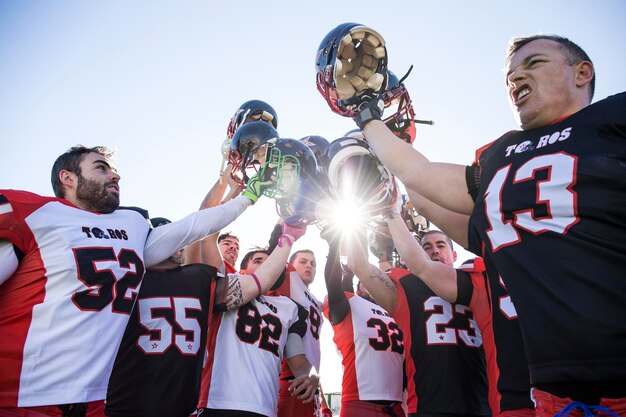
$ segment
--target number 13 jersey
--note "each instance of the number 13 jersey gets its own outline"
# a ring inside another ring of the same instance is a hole
[[[626,264],[626,93],[621,93],[591,105],[561,121],[537,129],[509,132],[477,153],[477,162],[480,168],[480,186],[469,229],[470,251],[483,255],[488,270],[497,271],[509,291],[519,316],[533,383],[565,381],[603,381],[626,379],[626,282],[624,271]]]

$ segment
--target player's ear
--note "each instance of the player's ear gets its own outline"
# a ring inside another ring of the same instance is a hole
[[[66,170],[61,170],[59,173],[59,178],[61,182],[66,189],[71,189],[75,188],[77,184],[78,176],[74,173],[70,171]]]
[[[583,61],[575,66],[576,73],[576,77],[575,81],[577,87],[584,87],[589,84],[592,80],[594,76],[594,68],[592,63],[588,61]]]
[[[457,252],[455,251],[452,252],[453,257],[453,261],[456,262],[457,258]]]

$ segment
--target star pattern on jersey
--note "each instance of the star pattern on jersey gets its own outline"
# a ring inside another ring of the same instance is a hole
[[[444,336],[442,334],[441,336],[440,334],[439,339],[443,341],[444,340]]]
[[[190,352],[193,348],[193,346],[190,342],[187,347],[189,351],[190,349]]]
[[[157,344],[156,342],[152,344],[152,348],[155,349],[159,348],[158,347],[158,342]]]

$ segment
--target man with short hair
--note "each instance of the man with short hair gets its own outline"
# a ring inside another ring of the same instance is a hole
[[[241,262],[241,271],[246,271],[246,273],[253,273],[256,268],[260,265],[268,258],[269,254],[266,249],[257,249],[249,252],[245,255]]]
[[[56,416],[61,411],[68,415],[101,416],[113,360],[125,328],[146,268],[167,259],[178,249],[226,226],[258,199],[263,190],[263,184],[256,178],[243,195],[217,208],[196,212],[181,220],[150,231],[149,224],[140,212],[119,208],[119,176],[107,148],[75,146],[59,157],[52,168],[52,184],[57,198],[45,197],[24,191],[0,190],[0,332],[0,411],[20,415],[31,412]]]
[[[231,232],[227,232],[219,235],[217,241],[219,250],[225,264],[226,269],[226,273],[232,273],[236,272],[235,266],[238,258],[240,249],[239,244],[239,238],[236,236],[229,233]]]
[[[302,339],[307,331],[306,310],[289,298],[270,290],[270,286],[263,286],[263,290],[253,299],[242,300],[232,299],[226,306],[231,310],[217,313],[212,319],[209,335],[209,353],[204,370],[199,405],[199,414],[210,417],[236,416],[241,417],[276,417],[278,408],[279,372],[281,362],[284,358],[294,376],[289,385],[289,392],[299,401],[308,403],[313,400],[318,384],[318,376],[309,372],[313,369],[310,362],[306,357]],[[288,252],[296,239],[305,232],[284,225],[282,236],[269,256],[265,250],[252,250],[243,258],[241,274],[267,276],[265,270],[271,263],[273,282],[284,273]],[[230,287],[240,274],[232,274],[228,277]]]
[[[291,255],[287,267],[285,279],[277,291],[282,295],[289,297],[305,308],[308,312],[307,321],[308,330],[303,339],[305,351],[308,359],[319,373],[321,358],[320,335],[323,318],[322,303],[309,291],[309,286],[314,280],[316,272],[316,260],[313,251],[306,249],[295,252]],[[287,417],[295,415],[306,417],[314,416],[319,408],[327,409],[325,401],[321,396],[319,401],[305,403],[293,397],[289,387],[294,377],[288,364],[283,361],[280,379],[281,383],[279,396],[278,417]]]
[[[352,274],[345,276],[340,263],[340,233],[332,226],[321,232],[321,237],[328,242],[329,248],[325,269],[325,279],[328,295],[323,306],[325,316],[331,323],[334,333],[333,339],[342,358],[343,372],[341,398],[341,417],[376,417],[380,416],[399,417],[406,416],[402,407],[403,394],[404,356],[405,349],[402,331],[387,311],[377,305],[360,281],[358,281],[356,294],[343,290],[347,286],[351,286]],[[347,278],[349,282],[343,282]]]
[[[624,155],[626,93],[620,93],[592,104],[595,80],[594,66],[585,52],[569,39],[554,35],[537,35],[512,40],[505,62],[505,82],[511,107],[522,130],[509,132],[479,150],[472,166],[429,162],[423,155],[396,138],[380,119],[380,97],[361,105],[363,109],[355,119],[380,160],[409,188],[438,205],[458,213],[470,215],[467,242],[471,251],[484,257],[492,287],[501,276],[518,311],[539,416],[548,416],[557,413],[569,404],[607,407],[619,414],[626,414],[626,327],[623,319],[626,300],[626,281],[622,280],[626,254],[626,215],[620,202],[625,200],[626,174]]]
[[[300,276],[302,280],[307,287],[311,285],[315,278],[317,262],[316,261],[314,252],[309,249],[303,249],[295,252],[290,256],[289,263]]]
[[[471,310],[467,305],[450,303],[438,296],[410,271],[400,268],[393,268],[386,273],[368,262],[366,233],[362,230],[354,233],[355,239],[348,243],[348,266],[360,280],[376,302],[393,317],[403,333],[405,346],[409,417],[490,416],[485,368],[485,357],[482,347],[482,338]],[[428,247],[431,254],[428,264],[431,274],[439,274],[443,271],[457,273],[453,267],[456,256],[449,239],[440,232],[431,232],[424,235],[422,242]],[[458,271],[461,275],[467,272]]]

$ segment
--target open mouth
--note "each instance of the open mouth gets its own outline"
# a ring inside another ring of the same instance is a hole
[[[525,85],[513,91],[513,96],[515,104],[517,104],[521,101],[527,96],[531,93],[531,89],[526,85]]]

